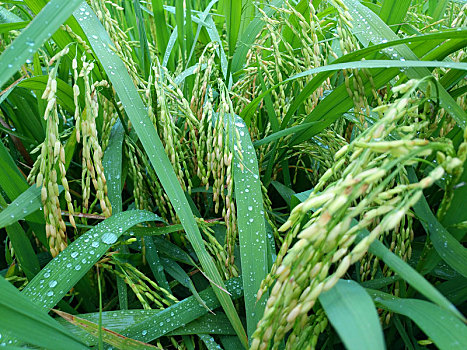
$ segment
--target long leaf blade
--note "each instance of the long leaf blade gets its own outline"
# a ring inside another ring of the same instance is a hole
[[[60,349],[64,347],[68,349],[86,349],[86,347],[52,318],[42,312],[42,309],[22,294],[12,285],[0,276],[0,290],[2,297],[0,300],[0,328],[2,332],[2,344],[7,345],[6,336],[16,336],[19,340],[48,349]]]
[[[99,331],[99,325],[95,323],[80,317],[69,314],[62,311],[56,310],[52,310],[64,319],[74,325],[79,327],[84,330],[88,333],[92,335],[98,337],[102,333],[102,340],[108,344],[112,345],[118,349],[127,350],[134,349],[138,350],[151,349],[156,349],[156,347],[152,345],[145,343],[129,338],[123,336],[111,330],[101,327],[101,333]]]
[[[350,280],[339,280],[339,282],[330,290],[320,295],[319,300],[325,311],[327,316],[339,335],[348,350],[362,350],[366,349],[370,350],[385,349],[384,339],[382,330],[375,307],[372,300],[363,287]]]
[[[224,287],[222,280],[212,259],[206,250],[200,233],[186,198],[176,177],[172,166],[165,152],[161,141],[148,115],[145,107],[123,63],[109,47],[112,43],[107,33],[89,6],[83,4],[83,8],[91,15],[85,16],[83,11],[75,11],[75,17],[82,18],[79,22],[89,39],[90,43],[116,90],[142,144],[176,212],[199,259],[202,266],[213,283],[216,294],[237,333],[247,347],[247,340],[246,335],[232,301],[228,295],[216,286]]]
[[[248,334],[250,338],[263,314],[267,295],[258,303],[256,297],[262,281],[267,275],[268,262],[267,253],[267,236],[265,224],[261,185],[256,154],[247,128],[242,119],[235,115],[230,117],[229,125],[231,145],[231,151],[234,156],[233,164],[234,174],[235,196],[238,217],[237,222],[239,234],[240,250],[244,294]],[[237,147],[237,143],[241,145],[241,149]]]
[[[390,311],[404,315],[412,319],[430,338],[441,350],[459,350],[467,348],[467,326],[461,321],[436,305],[423,300],[397,298],[393,296],[379,291],[367,290],[377,304]]]
[[[141,222],[157,220],[157,215],[145,211],[135,210],[116,214],[100,223],[78,238],[63,251],[54,259],[49,262],[41,271],[23,290],[23,294],[31,298],[35,304],[40,306],[46,311],[56,305],[62,298],[92,267],[119,237],[127,230],[131,227]]]
[[[0,87],[4,85],[7,81],[15,72],[19,70],[23,63],[33,55],[51,35],[51,33],[55,32],[65,20],[69,17],[83,0],[71,0],[67,1],[57,0],[51,0],[21,33],[9,47],[4,51],[0,57]]]

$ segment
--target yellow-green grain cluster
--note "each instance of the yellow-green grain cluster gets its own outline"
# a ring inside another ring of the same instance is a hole
[[[29,176],[29,182],[35,182],[38,187],[41,186],[41,197],[46,225],[46,234],[51,255],[54,257],[67,247],[66,226],[62,216],[62,212],[59,200],[59,191],[58,184],[61,183],[64,188],[65,198],[69,215],[69,220],[72,225],[75,226],[73,215],[74,211],[67,178],[66,179],[65,156],[65,150],[63,144],[61,143],[58,129],[59,117],[57,103],[57,67],[61,58],[68,53],[68,48],[65,48],[49,60],[49,66],[57,62],[57,65],[50,70],[49,77],[46,88],[43,93],[42,97],[47,103],[44,113],[44,118],[47,124],[46,137],[40,148],[41,152]]]
[[[107,186],[102,162],[103,154],[101,146],[98,139],[96,122],[99,112],[99,105],[97,88],[109,86],[107,82],[103,81],[91,83],[91,73],[94,67],[93,62],[87,62],[83,56],[83,65],[78,77],[83,77],[84,87],[84,95],[85,103],[80,114],[78,111],[78,120],[76,121],[77,135],[77,141],[82,143],[82,182],[83,210],[89,210],[89,202],[91,195],[91,181],[96,192],[96,198],[98,199],[103,215],[108,218],[111,214],[111,207],[107,193]],[[75,84],[76,95],[80,94],[78,86]]]
[[[416,184],[390,183],[393,178],[405,175],[405,166],[416,164],[418,157],[429,155],[436,151],[443,155],[452,153],[452,146],[417,138],[417,128],[426,124],[425,116],[418,113],[417,100],[411,98],[414,82],[410,82],[405,88],[411,91],[392,104],[375,109],[382,112],[382,117],[353,141],[335,154],[335,163],[321,178],[308,199],[294,208],[285,224],[281,227],[281,231],[289,230],[270,276],[264,281],[258,297],[262,296],[264,289],[273,284],[264,314],[253,337],[252,349],[263,349],[271,342],[276,349],[288,331],[294,332],[303,325],[321,293],[332,288],[339,279],[345,275],[350,266],[365,255],[370,244],[383,234],[400,228],[401,221],[420,197],[423,190],[442,177],[451,163],[444,162]],[[368,228],[369,234],[357,242],[357,233]],[[342,172],[337,182],[328,183],[335,172]],[[293,348],[297,337],[289,337],[287,346]],[[391,138],[391,134],[398,134],[401,138],[397,140]],[[299,240],[291,247],[291,243],[294,238]]]

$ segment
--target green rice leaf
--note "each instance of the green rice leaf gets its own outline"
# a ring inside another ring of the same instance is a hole
[[[107,184],[109,201],[110,201],[112,207],[112,211],[114,214],[122,211],[122,181],[121,177],[122,171],[122,145],[124,137],[124,130],[121,122],[117,120],[111,131],[109,143],[104,153],[103,162],[104,171]]]
[[[18,16],[11,11],[10,11],[2,6],[0,6],[0,23],[15,23],[20,22],[22,21],[21,17]]]
[[[179,224],[174,224],[172,225],[167,226],[145,227],[136,227],[131,230],[131,233],[138,237],[147,236],[156,236],[181,231],[183,231],[183,225]]]
[[[444,16],[445,12],[447,6],[449,1],[447,0],[438,0],[436,1],[430,0],[428,8],[427,15],[431,17],[431,22],[435,22],[442,18]]]
[[[185,29],[185,20],[184,1],[182,0],[175,0],[175,6],[176,10],[175,13],[176,27],[178,39],[178,43],[181,50],[182,58],[183,65],[185,66],[186,62],[186,52]]]
[[[436,286],[438,290],[446,296],[454,305],[458,305],[463,303],[467,298],[467,279],[461,276],[452,279],[444,282]]]
[[[167,240],[160,237],[153,237],[154,243],[157,246],[158,250],[161,254],[166,256],[173,260],[178,261],[191,266],[195,267],[196,265],[191,256],[177,245]]]
[[[160,258],[155,244],[151,236],[144,236],[144,242],[146,250],[146,258],[149,266],[157,282],[161,287],[165,289],[171,293],[171,289],[161,264]]]
[[[293,126],[273,133],[259,140],[252,142],[256,149],[260,146],[270,143],[279,139],[283,137],[297,133],[301,131],[308,130],[315,128],[317,129],[316,133],[322,130],[322,126],[318,126],[319,122],[313,122],[309,123],[305,123]]]
[[[20,21],[22,22],[5,23],[1,23],[0,26],[0,33],[6,33],[12,30],[16,30],[21,29],[25,27],[29,24],[29,21]]]
[[[10,200],[13,200],[28,190],[29,187],[26,180],[20,172],[14,161],[2,141],[0,143],[0,164],[2,164],[2,171],[0,171],[0,185],[3,190]],[[44,226],[44,217],[37,211],[28,216],[28,223],[34,230],[41,243],[47,246],[47,241]],[[24,204],[20,203],[21,208]],[[15,216],[19,215],[16,211]],[[9,218],[11,220],[11,213]]]
[[[242,12],[242,1],[234,0],[224,0],[224,13],[226,20],[227,36],[227,40],[229,48],[231,56],[235,49],[240,28]]]
[[[168,44],[169,40],[169,32],[164,12],[163,4],[163,0],[152,0],[152,5],[155,24],[156,30],[156,42],[158,50],[160,55],[164,55],[167,49]],[[174,65],[173,60],[168,64],[168,68],[173,71]],[[160,57],[161,62],[163,57]]]
[[[216,342],[214,338],[209,335],[205,334],[200,334],[197,336],[201,339],[208,350],[218,350],[220,347]]]
[[[141,341],[149,342],[162,336],[194,320],[207,313],[207,309],[198,302],[193,295],[163,310],[139,323],[130,326],[125,329],[122,334]],[[218,287],[213,287],[198,293],[209,309],[213,310],[220,306],[214,290]],[[240,278],[235,278],[225,282],[227,290],[231,295],[233,299],[239,298],[242,294],[242,288]]]
[[[342,280],[341,278],[333,288],[319,296],[319,300],[325,311],[330,321],[348,350],[362,350],[366,349],[370,350],[385,349],[385,344],[382,330],[376,309],[372,300],[363,287],[351,280]]]
[[[103,221],[82,235],[71,244],[55,258],[48,263],[41,271],[23,290],[23,295],[32,299],[35,304],[41,307],[46,311],[56,305],[63,297],[92,267],[118,239],[123,233],[131,227],[141,222],[158,220],[156,215],[145,211],[135,210],[118,213]]]
[[[206,249],[192,212],[175,174],[172,166],[165,152],[161,141],[148,115],[145,107],[122,61],[109,47],[112,43],[107,33],[89,6],[83,4],[82,8],[89,12],[90,16],[85,16],[83,11],[76,11],[74,16],[82,21],[79,22],[89,39],[92,47],[110,79],[145,150],[181,222],[206,274],[210,278],[220,302],[242,341],[247,347],[247,338],[239,317],[229,296],[222,290],[223,282],[211,257]]]
[[[267,275],[268,271],[267,242],[267,235],[265,226],[264,211],[262,197],[261,182],[259,178],[258,164],[255,151],[249,135],[248,129],[241,118],[235,115],[230,117],[229,125],[231,150],[234,156],[233,164],[234,174],[235,197],[237,212],[237,222],[239,235],[241,264],[248,334],[252,335],[263,314],[267,295],[258,303],[256,297],[262,281]]]
[[[437,39],[444,39],[465,38],[467,30],[461,29],[460,31],[456,30],[449,30],[401,39],[394,37],[394,40],[384,40],[380,43],[355,51],[339,58],[332,63],[335,64],[354,61],[364,58],[371,58],[373,54],[390,47],[405,43],[413,42],[428,43],[435,41]],[[282,123],[283,128],[287,125],[293,114],[314,91],[321,85],[323,81],[331,75],[330,73],[319,73],[303,88],[299,95],[295,98],[286,115]],[[341,109],[346,113],[352,104],[347,102],[343,105],[342,98],[338,99],[334,98],[327,98],[316,111],[307,117],[307,122],[313,121],[312,116],[318,116],[327,115],[328,113],[324,111],[324,104],[331,105],[325,110],[334,110],[335,106],[326,101],[335,101],[336,106],[344,105],[346,109]],[[377,82],[379,86],[383,86],[399,72],[397,69],[390,71],[380,71],[373,75],[373,79]],[[342,90],[346,88],[341,85],[332,92],[337,96],[346,96],[340,91],[336,92],[336,90]],[[463,41],[467,44],[467,40]],[[391,67],[391,63],[387,66]],[[242,116],[245,114],[242,111]]]
[[[12,285],[0,276],[0,293],[2,297],[0,299],[0,318],[1,340],[2,344],[7,344],[6,338],[14,336],[20,341],[48,349],[63,349],[64,347],[68,349],[87,349],[87,347],[71,334],[55,320],[44,312],[41,308],[23,294],[22,294]]]
[[[389,311],[401,314],[413,320],[437,346],[440,350],[459,350],[467,348],[467,326],[460,320],[445,310],[434,304],[423,300],[398,298],[382,292],[373,290],[366,290],[372,296],[377,305]]]
[[[148,42],[145,27],[145,21],[141,9],[140,0],[134,0],[133,2],[135,14],[138,30],[140,47],[139,54],[139,59],[141,63],[142,69],[143,69],[144,79],[148,79],[150,72],[151,61]]]
[[[72,87],[62,80],[57,77],[57,91],[56,95],[58,103],[69,113],[74,113],[75,109],[73,98],[73,92]],[[17,86],[35,90],[40,91],[41,95],[46,88],[47,84],[49,78],[48,75],[41,75],[21,80]]]
[[[208,313],[185,325],[183,325],[166,334],[168,336],[198,334],[212,334],[235,335],[235,332],[230,324],[230,321],[224,313],[217,311],[215,315]],[[143,310],[133,309],[131,310],[122,310],[102,312],[102,326],[117,333],[121,333],[125,328],[145,321],[161,312],[160,310]],[[74,326],[63,319],[57,319],[59,323],[89,346],[96,344],[97,339],[80,328]],[[76,315],[82,319],[97,323],[99,318],[99,313],[94,313]]]
[[[117,120],[112,128],[109,141],[102,160],[108,191],[108,197],[111,204],[113,215],[122,211],[122,181],[121,177],[122,171],[122,150],[124,135],[124,130],[120,120]],[[128,302],[127,285],[121,277],[117,276],[116,279],[120,307],[123,309],[128,309]],[[122,246],[122,253],[128,253],[129,251],[128,247]]]
[[[160,260],[164,268],[164,270],[183,286],[189,289],[195,298],[199,303],[201,305],[206,308],[207,311],[212,312],[207,306],[200,296],[195,287],[192,281],[188,275],[177,263],[172,260],[165,258],[161,258]]]
[[[20,69],[20,68],[42,45],[60,26],[72,13],[79,5],[83,1],[79,0],[70,0],[65,2],[61,0],[51,0],[20,34],[8,48],[4,51],[0,57],[0,87],[4,85],[13,74]]]
[[[400,258],[393,253],[382,243],[378,240],[376,240],[369,246],[369,252],[380,258],[390,268],[395,272],[415,289],[427,298],[442,308],[447,310],[457,317],[463,320],[465,319],[464,317],[446,297],[439,292],[436,288],[414,269]],[[359,239],[369,234],[368,230],[362,230],[359,235]]]
[[[336,71],[344,69],[379,68],[384,68],[386,72],[389,68],[424,67],[438,67],[451,68],[463,70],[467,70],[467,64],[463,63],[457,63],[434,61],[402,61],[380,60],[366,60],[362,61],[341,63],[336,63],[311,69],[295,75],[285,80],[281,83],[275,85],[260,95],[247,105],[240,115],[248,123],[262,99],[273,90],[286,83],[306,76],[319,73]],[[304,89],[301,94],[297,97],[297,101],[293,103],[284,119],[282,127],[286,126],[289,119],[304,100],[308,97],[303,94]],[[309,85],[306,91],[313,90],[309,87],[316,87],[325,79],[330,75],[324,74],[312,80],[314,85]],[[350,107],[345,104],[342,108],[344,114]],[[332,92],[334,93],[340,89],[345,89],[345,86],[341,85]],[[383,74],[391,78],[396,74]],[[375,83],[380,81],[373,76]],[[306,122],[311,122],[310,118],[306,118]]]
[[[117,348],[117,349],[128,350],[134,349],[138,350],[151,349],[155,349],[158,347],[129,338],[123,336],[115,332],[105,328],[101,327],[97,324],[88,320],[57,310],[53,311],[70,323],[79,327],[84,330],[88,333],[92,335],[97,337],[102,336],[102,341]]]
[[[403,21],[406,15],[412,0],[385,0],[382,5],[381,10],[379,13],[380,18],[388,25],[400,24],[394,28],[394,32],[397,32],[397,29]]]
[[[230,323],[227,317],[224,313],[216,311],[215,315],[209,313],[186,325],[178,328],[167,335],[178,335],[201,334],[214,334],[231,335],[235,335],[235,332]]]
[[[15,252],[15,255],[18,261],[21,268],[24,272],[28,280],[33,280],[32,279],[40,270],[40,266],[39,261],[28,237],[19,223],[15,222],[5,228],[9,239]],[[5,207],[6,203],[4,199],[0,193],[0,206]],[[4,212],[0,212],[0,219],[3,213]]]
[[[435,249],[441,258],[456,271],[465,277],[467,277],[467,249],[447,231],[444,227],[436,218],[432,212],[426,200],[425,196],[422,195],[419,201],[414,206],[414,210],[420,221],[428,234]],[[410,181],[417,181],[415,173],[413,169],[408,169],[408,176]]]
[[[30,214],[38,210],[42,206],[41,197],[41,189],[34,185],[33,185],[20,195],[9,205],[0,213],[0,228],[10,225],[24,218]],[[62,190],[63,188],[59,189]]]

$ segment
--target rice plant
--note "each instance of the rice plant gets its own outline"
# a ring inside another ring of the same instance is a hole
[[[356,349],[467,349],[467,252],[466,245],[467,213],[462,204],[467,197],[467,113],[467,5],[464,1],[252,0],[87,0],[25,0],[0,2],[0,251],[0,345],[15,348],[76,349]]]

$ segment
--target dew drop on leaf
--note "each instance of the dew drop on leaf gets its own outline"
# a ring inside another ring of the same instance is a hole
[[[101,240],[102,242],[108,244],[112,244],[116,242],[118,238],[116,234],[109,232],[102,235]]]
[[[53,280],[49,282],[49,286],[50,288],[54,288],[57,284],[57,281],[55,280]]]

